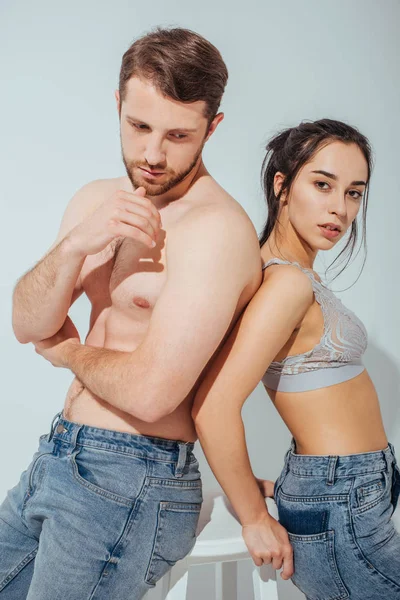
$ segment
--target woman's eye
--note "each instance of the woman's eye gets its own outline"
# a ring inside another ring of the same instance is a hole
[[[348,193],[353,197],[351,198],[357,199],[357,200],[362,198],[362,193],[356,190],[352,190]]]
[[[319,189],[324,190],[328,189],[329,188],[329,184],[327,182],[321,181],[317,181],[316,184]]]

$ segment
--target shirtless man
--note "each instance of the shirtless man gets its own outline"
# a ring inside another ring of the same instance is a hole
[[[200,475],[192,450],[196,435],[191,414],[193,396],[206,365],[261,282],[261,263],[257,234],[243,209],[208,173],[202,161],[202,148],[224,117],[218,110],[227,79],[227,69],[217,49],[199,35],[183,29],[158,30],[136,41],[123,56],[116,101],[120,117],[122,153],[127,175],[116,179],[95,181],[83,187],[68,204],[56,242],[42,260],[16,284],[13,302],[13,324],[16,337],[22,343],[33,342],[37,352],[57,367],[69,368],[76,376],[68,392],[62,414],[57,415],[49,433],[41,437],[38,453],[0,508],[0,598],[18,600],[124,600],[141,598],[176,561],[192,549],[202,499]],[[68,314],[69,306],[84,292],[91,302],[90,330],[83,344]]]

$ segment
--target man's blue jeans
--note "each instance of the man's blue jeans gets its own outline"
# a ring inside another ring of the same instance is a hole
[[[10,490],[0,509],[0,600],[135,600],[140,598],[180,559],[189,553],[193,547],[202,500],[201,480],[197,461],[193,454],[193,444],[84,426],[66,420],[57,415],[48,434],[41,436],[38,450],[17,485]]]

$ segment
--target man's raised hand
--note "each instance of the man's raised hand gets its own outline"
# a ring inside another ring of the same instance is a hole
[[[100,252],[114,239],[118,237],[127,237],[135,240],[151,248],[155,247],[161,224],[161,216],[151,200],[145,197],[145,189],[141,187],[132,193],[121,190],[116,192],[70,232],[68,237],[78,252],[84,255],[91,255]]]

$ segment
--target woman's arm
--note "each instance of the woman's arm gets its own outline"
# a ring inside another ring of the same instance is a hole
[[[268,513],[265,502],[251,468],[245,440],[245,435],[241,412],[244,402],[260,381],[270,363],[287,341],[311,305],[314,299],[312,287],[308,278],[295,267],[289,265],[269,268],[264,282],[249,304],[222,348],[209,368],[195,398],[192,413],[203,450],[213,472],[232,504],[242,524],[246,543],[252,545],[249,549],[256,564],[260,564],[257,548],[261,548],[264,561],[268,551],[267,546],[287,548],[284,530]],[[279,557],[272,556],[274,568],[279,568]]]

